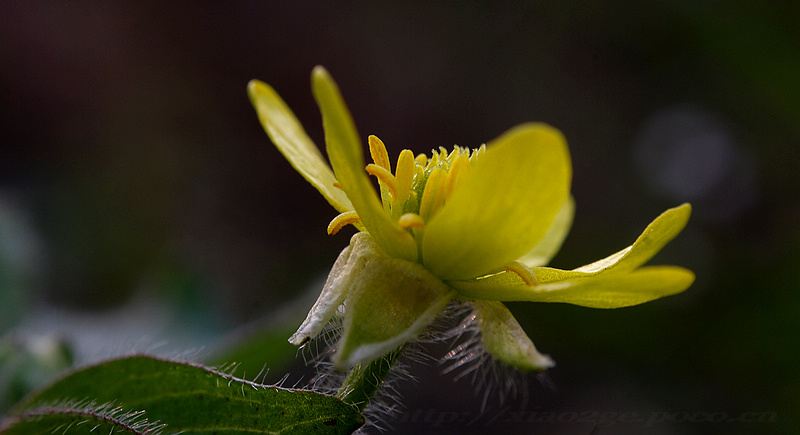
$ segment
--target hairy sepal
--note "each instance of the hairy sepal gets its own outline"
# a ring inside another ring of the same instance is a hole
[[[347,291],[342,338],[333,359],[336,369],[344,370],[356,363],[369,362],[390,352],[416,337],[427,328],[455,295],[455,291],[419,264],[387,256],[373,243],[374,251],[369,254],[362,268],[352,269],[353,276],[347,281],[352,284]]]

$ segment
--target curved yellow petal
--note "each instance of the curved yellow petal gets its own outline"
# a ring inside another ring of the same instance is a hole
[[[559,302],[594,308],[618,308],[636,305],[681,292],[688,288],[694,281],[694,274],[689,270],[675,266],[651,266],[638,269],[629,273],[591,276],[528,286],[522,279],[512,274],[505,274],[502,279],[453,282],[449,283],[461,296],[478,299],[506,301]]]
[[[383,250],[391,256],[415,262],[418,255],[415,241],[409,232],[401,228],[384,210],[366,173],[363,151],[355,125],[336,84],[324,68],[317,66],[312,73],[312,90],[322,113],[327,152],[335,175],[360,218],[364,226]]]
[[[539,267],[549,263],[553,256],[557,253],[570,230],[573,220],[575,209],[575,205],[574,198],[570,197],[564,204],[546,234],[534,248],[524,255],[516,260],[520,263],[524,264],[529,267]]]
[[[680,206],[667,210],[650,223],[633,244],[605,258],[573,270],[565,270],[548,267],[536,267],[532,269],[538,283],[556,282],[571,279],[592,277],[598,275],[613,275],[628,272],[640,266],[649,260],[669,242],[679,234],[687,224],[691,211],[691,204],[685,203]],[[509,282],[516,282],[514,272],[501,272],[481,279],[484,285],[495,283],[503,285]]]
[[[691,204],[685,203],[677,207],[665,211],[650,223],[643,232],[631,246],[602,260],[574,269],[578,272],[594,273],[615,271],[615,273],[633,270],[648,261],[683,230],[687,223],[691,214]]]
[[[691,210],[690,204],[684,204],[664,212],[652,222],[632,245],[606,258],[574,270],[566,270],[544,267],[531,269],[537,284],[529,285],[518,275],[512,272],[503,272],[467,281],[451,281],[447,283],[457,289],[462,296],[483,300],[561,302],[598,308],[613,308],[634,305],[683,291],[693,282],[694,276],[691,271],[675,266],[665,266],[636,269],[650,259],[681,231],[688,221]]]
[[[265,83],[255,80],[248,82],[248,95],[262,126],[267,134],[278,149],[295,169],[324,196],[337,211],[342,212],[354,210],[350,201],[342,190],[334,186],[336,179],[332,170],[325,161],[318,148],[308,136],[291,110],[272,87]]]
[[[691,205],[686,203],[677,207],[666,210],[649,224],[633,244],[605,258],[570,271],[561,270],[553,268],[536,268],[535,273],[539,282],[547,282],[591,276],[601,274],[618,274],[628,272],[635,269],[648,261],[685,228],[691,214]]]
[[[541,240],[569,195],[571,176],[571,164],[565,140],[558,130],[543,124],[523,124],[508,131],[488,145],[485,153],[473,163],[469,174],[454,190],[445,204],[427,224],[422,241],[422,262],[435,274],[443,279],[468,279],[494,272],[525,254]]]

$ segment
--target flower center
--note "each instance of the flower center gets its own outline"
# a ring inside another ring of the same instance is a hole
[[[485,145],[471,151],[467,148],[455,146],[450,153],[443,147],[432,151],[431,159],[423,153],[416,156],[409,150],[403,150],[398,157],[394,173],[392,173],[388,153],[383,142],[375,136],[369,136],[368,140],[370,152],[373,162],[366,166],[367,173],[377,178],[384,210],[403,228],[412,231],[416,239],[420,237],[425,225],[447,201],[449,196],[468,174],[471,162],[485,151]],[[328,233],[333,234],[346,225],[360,223],[357,213],[352,211],[338,215],[328,226]]]

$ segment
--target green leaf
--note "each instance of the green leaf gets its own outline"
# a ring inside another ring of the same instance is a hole
[[[391,256],[415,262],[418,255],[416,244],[411,234],[399,226],[385,211],[366,173],[363,148],[354,123],[336,84],[324,68],[317,66],[312,73],[312,90],[322,113],[327,152],[336,177],[346,193],[365,228],[370,232],[379,246]]]
[[[544,237],[564,203],[568,200],[571,176],[570,156],[564,138],[555,128],[542,124],[523,124],[512,129],[487,145],[486,152],[473,163],[468,175],[449,196],[446,203],[426,225],[422,243],[423,263],[436,275],[445,280],[464,280],[496,272],[528,252]]]
[[[337,211],[342,212],[353,210],[353,205],[342,190],[334,186],[336,179],[331,169],[325,161],[318,148],[308,136],[299,121],[291,110],[272,87],[265,83],[253,79],[247,86],[249,97],[257,113],[260,122],[265,131],[278,149],[296,170],[324,196]]]
[[[363,424],[363,419],[356,409],[333,397],[309,391],[270,387],[249,382],[197,365],[142,356],[134,356],[103,363],[72,373],[32,395],[16,406],[3,426],[3,433],[13,434],[32,433],[88,433],[98,424],[104,429],[123,430],[130,433],[142,433],[145,424],[163,424],[165,433],[208,434],[214,433],[321,434],[339,433],[348,435]]]
[[[117,433],[142,434],[159,434],[164,432],[165,425],[159,422],[153,422],[146,418],[143,412],[133,412],[127,411],[110,403],[99,405],[93,401],[83,402],[68,401],[40,407],[24,412],[18,416],[10,418],[0,426],[0,433],[7,435],[20,435],[58,433],[74,435],[79,434]]]
[[[263,319],[247,325],[220,339],[224,343],[218,348],[213,350],[206,364],[219,366],[234,360],[237,364],[237,373],[242,373],[242,377],[249,379],[260,374],[264,382],[277,382],[291,365],[296,361],[297,353],[297,348],[286,341],[288,337],[294,332],[301,316],[287,316],[281,323],[276,323],[269,319]],[[285,309],[289,307],[279,307]],[[269,368],[268,372],[264,371]]]

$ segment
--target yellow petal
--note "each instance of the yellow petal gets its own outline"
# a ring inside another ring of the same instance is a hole
[[[677,207],[667,210],[657,217],[643,232],[631,246],[602,260],[575,269],[575,271],[589,273],[609,272],[613,269],[614,273],[619,273],[632,270],[647,262],[669,242],[681,232],[688,222],[691,212],[691,204],[685,203]]]
[[[415,241],[409,232],[401,228],[384,210],[366,173],[363,150],[355,125],[336,84],[324,68],[317,66],[312,73],[312,90],[322,113],[328,156],[337,179],[346,193],[363,224],[381,248],[391,256],[415,262],[418,254]]]
[[[651,222],[633,244],[605,258],[570,271],[544,267],[536,269],[537,279],[540,283],[585,277],[601,274],[621,274],[635,269],[648,261],[681,232],[686,225],[691,213],[691,204],[685,203],[680,206],[667,210]]]
[[[445,204],[427,224],[422,242],[423,263],[435,274],[445,280],[472,278],[494,272],[528,252],[542,239],[569,195],[571,168],[566,142],[560,132],[544,124],[524,124],[510,130],[488,145],[485,153],[473,163],[468,176],[459,182]]]
[[[257,113],[260,122],[265,131],[278,149],[296,170],[324,196],[337,211],[342,212],[354,210],[350,201],[342,190],[334,186],[336,179],[331,169],[325,161],[317,147],[309,137],[291,110],[272,87],[265,83],[253,79],[248,85],[248,95]]]
[[[553,282],[579,278],[585,278],[602,274],[619,274],[631,271],[648,261],[670,241],[680,233],[687,224],[691,211],[691,204],[685,203],[680,206],[667,210],[650,223],[633,244],[605,258],[573,270],[565,270],[548,267],[537,267],[533,269],[538,283]],[[513,273],[507,272],[502,272],[483,278],[483,284],[496,283],[503,284],[516,281]]]
[[[574,199],[570,197],[568,201],[562,206],[549,230],[538,244],[531,250],[523,256],[516,260],[530,267],[538,267],[546,265],[558,251],[570,230],[572,224],[575,208],[575,204]]]
[[[638,269],[629,273],[591,276],[528,286],[520,278],[506,273],[502,279],[465,281],[448,283],[462,296],[479,299],[506,301],[559,302],[594,308],[618,308],[636,305],[681,292],[690,286],[694,280],[694,274],[689,270],[675,266],[651,266]]]
[[[457,289],[462,296],[483,300],[561,302],[598,308],[614,308],[634,305],[683,291],[690,286],[695,277],[691,271],[675,266],[652,267],[636,269],[650,259],[685,227],[691,212],[690,204],[685,204],[665,211],[650,224],[634,244],[606,258],[574,270],[564,270],[542,267],[532,269],[536,284],[531,286],[514,272],[503,272],[467,281],[451,281],[447,284]]]

